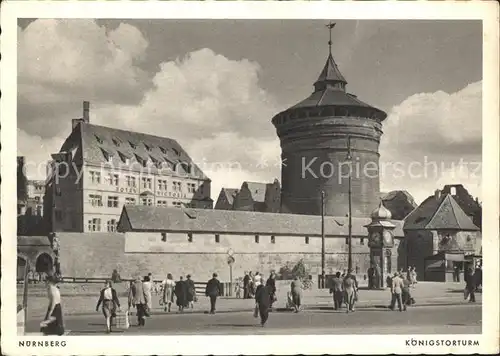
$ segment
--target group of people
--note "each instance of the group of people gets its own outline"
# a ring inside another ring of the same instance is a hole
[[[349,270],[346,274],[342,274],[339,272],[336,273],[334,278],[331,279],[330,289],[330,294],[333,294],[334,309],[338,310],[345,304],[347,313],[355,311],[355,304],[358,299],[358,283],[356,278],[354,274],[353,275],[353,270]]]
[[[172,274],[168,273],[166,279],[161,284],[161,289],[162,295],[160,299],[160,304],[164,306],[164,312],[171,312],[171,306],[174,302],[174,297],[179,312],[183,312],[185,308],[194,308],[194,303],[197,302],[197,296],[194,282],[189,274],[186,277],[186,281],[181,275],[178,282],[174,281]]]
[[[393,276],[389,278],[388,283],[391,289],[391,300],[389,308],[394,311],[396,303],[398,304],[398,308],[400,312],[407,310],[407,306],[411,305],[415,303],[410,293],[410,289],[417,281],[413,282],[410,272],[405,274],[402,270],[398,272],[395,272]]]

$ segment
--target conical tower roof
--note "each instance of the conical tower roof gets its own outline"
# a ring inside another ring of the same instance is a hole
[[[322,84],[327,82],[331,82],[333,83],[337,82],[347,84],[347,82],[341,73],[336,63],[335,62],[331,53],[329,53],[326,63],[315,84]]]

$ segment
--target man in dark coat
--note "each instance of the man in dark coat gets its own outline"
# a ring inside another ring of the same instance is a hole
[[[130,283],[129,295],[128,296],[128,302],[129,310],[133,306],[135,306],[137,310],[138,326],[145,326],[145,321],[149,311],[147,307],[148,302],[146,293],[144,291],[143,284],[139,277],[134,282]]]
[[[367,270],[368,278],[368,287],[369,289],[373,289],[374,287],[374,276],[375,272],[373,267],[372,266]]]
[[[217,273],[213,273],[213,277],[207,282],[206,286],[205,295],[210,298],[210,302],[211,306],[210,310],[210,314],[215,314],[216,308],[216,301],[221,292],[221,288],[220,283],[217,278]]]
[[[266,283],[266,286],[270,287],[271,293],[270,297],[271,295],[270,309],[272,309],[272,306],[275,300],[276,292],[276,281],[274,272],[271,272],[271,274],[269,278]]]
[[[466,273],[465,277],[466,285],[466,290],[469,297],[469,302],[473,303],[476,301],[475,298],[475,293],[476,285],[474,275],[472,268],[469,268]]]
[[[176,303],[178,307],[180,312],[183,312],[184,308],[187,304],[187,299],[188,287],[182,276],[181,276],[179,281],[175,283],[174,293],[176,297]]]
[[[257,287],[255,297],[256,302],[258,306],[261,323],[262,328],[267,321],[269,316],[269,309],[272,303],[272,292],[273,294],[272,287],[269,285],[264,286],[262,284]]]
[[[185,281],[187,288],[186,300],[187,304],[186,306],[191,308],[192,310],[194,307],[194,302],[196,298],[196,290],[194,281],[191,279],[191,275],[188,274],[186,277],[186,281]]]
[[[343,295],[343,280],[339,277],[341,277],[341,272],[337,272],[334,278],[332,278],[331,282],[330,291],[333,295],[334,306],[335,310],[337,310],[342,307]]]
[[[245,275],[243,279],[244,297],[244,299],[248,299],[250,294],[249,287],[250,278],[247,272],[245,272]]]

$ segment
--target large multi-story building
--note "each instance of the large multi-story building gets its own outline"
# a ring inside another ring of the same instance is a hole
[[[212,208],[213,202],[210,197],[210,180],[192,160],[177,142],[172,139],[95,125],[89,123],[89,102],[84,102],[83,118],[72,120],[72,131],[58,153],[52,155],[51,172],[47,187],[47,196],[46,200],[51,216],[51,231],[101,232],[114,232],[124,204],[138,205],[167,206],[202,208]]]

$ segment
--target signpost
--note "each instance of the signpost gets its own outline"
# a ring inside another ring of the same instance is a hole
[[[233,256],[234,253],[232,249],[230,249],[227,251],[228,259],[227,257],[227,262],[229,266],[230,279],[229,288],[229,296],[232,296],[233,286],[232,267],[235,261],[235,259]]]

